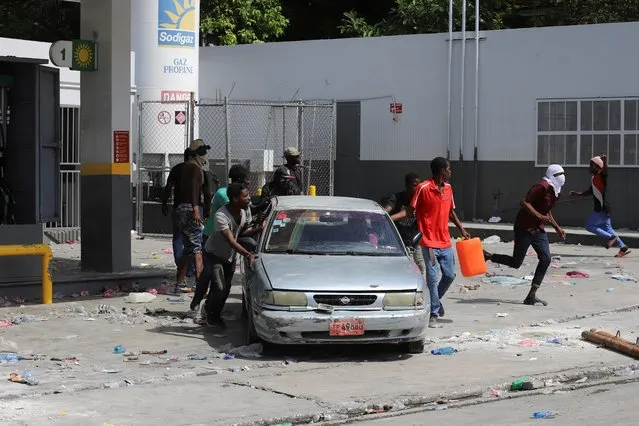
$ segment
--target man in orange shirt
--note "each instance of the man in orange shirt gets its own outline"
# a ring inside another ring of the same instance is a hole
[[[415,213],[419,229],[423,235],[420,244],[426,265],[426,278],[430,296],[430,313],[429,328],[441,328],[437,318],[445,316],[441,300],[455,278],[453,249],[449,229],[449,221],[453,222],[465,239],[471,238],[454,212],[455,207],[452,187],[448,182],[452,174],[449,161],[442,157],[437,157],[431,163],[432,178],[421,183],[416,190],[412,199],[410,207],[392,216],[392,220],[398,220]]]

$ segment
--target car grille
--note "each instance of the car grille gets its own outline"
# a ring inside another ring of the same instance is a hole
[[[325,304],[335,306],[366,306],[374,304],[377,299],[377,295],[363,295],[359,294],[351,295],[331,295],[317,294],[313,296],[316,303],[320,304]]]

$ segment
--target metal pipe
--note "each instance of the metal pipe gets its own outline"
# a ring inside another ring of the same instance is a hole
[[[480,0],[475,0],[475,88],[474,111],[474,149],[473,153],[474,169],[474,174],[473,184],[474,188],[473,193],[473,219],[477,217],[477,203],[478,181],[478,153],[479,107],[479,56],[480,48],[479,44],[480,40],[479,34],[480,28]]]
[[[52,251],[49,245],[45,244],[36,244],[32,245],[0,245],[0,257],[5,256],[18,256],[37,255],[41,256],[42,274],[42,285],[41,296],[43,304],[52,304],[53,290],[53,285],[49,269],[50,262],[52,259]]]
[[[333,100],[332,107],[332,128],[330,144],[330,156],[329,179],[329,195],[334,197],[334,170],[336,158],[337,134],[337,104],[335,100]]]
[[[142,218],[143,220],[142,204],[143,190],[142,185],[142,158],[143,154],[142,147],[142,126],[143,128],[142,120],[144,103],[140,99],[140,95],[136,95],[136,99],[138,104],[138,135],[137,133],[138,145],[136,163],[137,180],[136,187],[136,231],[140,236],[142,233]]]
[[[461,70],[461,78],[460,95],[461,99],[460,110],[460,145],[459,160],[463,161],[464,132],[464,117],[465,83],[465,70],[466,48],[466,24],[467,4],[467,0],[464,0],[462,10],[462,47]]]
[[[446,152],[447,156],[446,158],[450,160],[451,125],[451,117],[452,95],[452,63],[453,41],[453,0],[449,0],[449,10],[448,43],[449,43],[448,50],[448,93],[447,116],[447,145]]]
[[[225,158],[226,175],[227,177],[230,169],[231,156],[230,149],[230,141],[229,110],[228,97],[224,97],[225,126]]]

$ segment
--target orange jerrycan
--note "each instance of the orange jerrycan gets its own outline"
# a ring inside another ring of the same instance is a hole
[[[480,238],[471,238],[473,239],[458,241],[456,244],[456,248],[459,262],[462,274],[465,277],[470,277],[485,274],[487,271],[487,266],[483,254],[483,250]]]

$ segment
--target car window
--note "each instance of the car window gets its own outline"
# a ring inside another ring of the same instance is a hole
[[[289,253],[312,254],[389,256],[399,256],[406,255],[403,246],[388,216],[380,213],[331,210],[283,210],[274,212],[274,218],[266,235],[264,251],[272,253]]]

